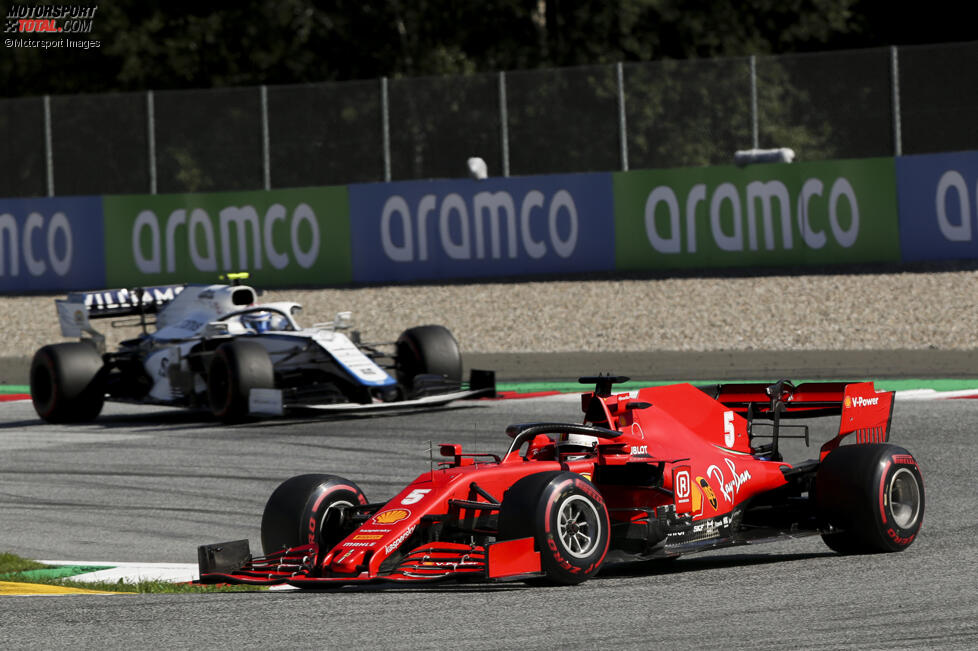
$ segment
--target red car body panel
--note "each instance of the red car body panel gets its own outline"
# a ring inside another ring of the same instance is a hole
[[[660,558],[769,538],[823,533],[817,523],[791,505],[803,493],[819,462],[813,460],[797,467],[780,460],[776,435],[772,445],[759,445],[752,429],[771,419],[776,432],[780,419],[840,414],[839,434],[820,448],[821,460],[851,433],[861,442],[885,442],[889,436],[893,392],[877,392],[871,383],[806,383],[795,387],[784,381],[774,384],[732,384],[701,388],[686,384],[649,387],[613,395],[603,386],[581,396],[585,425],[607,432],[587,454],[564,454],[556,444],[554,432],[534,435],[534,427],[559,430],[559,424],[510,426],[508,433],[515,439],[506,455],[467,455],[455,444],[441,445],[441,453],[449,460],[422,474],[386,503],[355,507],[349,533],[329,549],[320,549],[315,542],[244,561],[232,569],[204,561],[206,547],[200,547],[202,582],[283,583],[304,587],[377,580],[408,581],[447,578],[509,581],[541,574],[541,540],[528,536],[500,540],[496,526],[507,491],[521,479],[540,473],[563,471],[581,476],[586,490],[595,491],[606,506],[612,534],[611,549],[639,558]]]

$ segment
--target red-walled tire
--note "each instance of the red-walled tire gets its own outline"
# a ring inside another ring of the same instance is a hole
[[[277,487],[266,503],[261,524],[262,547],[265,554],[287,548],[313,543],[317,543],[322,551],[330,549],[353,530],[345,523],[344,510],[350,507],[366,504],[367,500],[361,489],[353,482],[338,476],[323,474],[305,474],[288,479]]]
[[[84,342],[69,342],[43,346],[34,354],[30,371],[30,391],[35,410],[43,420],[54,423],[70,423],[91,421],[97,417],[104,404],[104,385],[100,371],[103,365],[102,357],[92,344]]]
[[[833,530],[822,534],[822,538],[832,550],[846,554],[903,551],[915,540],[922,524],[925,502],[923,482],[919,467],[913,456],[903,448],[888,444],[860,444],[840,447],[830,453],[820,465],[816,475],[815,492],[816,509],[823,524],[831,526]]]
[[[499,517],[499,540],[533,537],[541,558],[541,567],[549,582],[564,585],[573,585],[585,581],[599,570],[608,550],[610,535],[610,524],[606,505],[600,493],[588,480],[576,473],[556,471],[531,475],[516,482],[504,494]]]

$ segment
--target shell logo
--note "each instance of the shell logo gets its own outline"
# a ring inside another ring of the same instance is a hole
[[[384,511],[374,516],[373,521],[378,524],[392,524],[407,519],[411,514],[410,510],[401,508]]]
[[[844,399],[844,407],[848,408],[852,406],[851,398],[847,395]]]

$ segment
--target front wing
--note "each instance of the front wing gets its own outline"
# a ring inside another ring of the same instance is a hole
[[[287,549],[258,557],[251,557],[248,540],[199,546],[198,551],[200,583],[220,583],[262,585],[289,585],[302,588],[312,588],[366,582],[422,582],[448,579],[481,581],[496,580],[519,580],[542,575],[539,553],[533,550],[533,539],[527,538],[496,543],[486,546],[441,542],[426,544],[407,553],[392,570],[380,574],[372,574],[365,568],[357,574],[323,576],[318,567],[319,550],[315,543]]]
[[[454,401],[488,396],[490,393],[488,389],[462,390],[426,396],[414,399],[363,404],[357,403],[329,403],[325,404],[307,403],[284,404],[282,400],[282,391],[275,389],[252,389],[249,395],[249,413],[253,415],[279,416],[289,412],[309,411],[339,413],[376,412],[385,412],[443,406]]]

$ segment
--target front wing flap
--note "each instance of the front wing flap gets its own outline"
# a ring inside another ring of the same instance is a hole
[[[376,402],[364,404],[350,402],[321,404],[311,403],[295,403],[283,404],[280,389],[252,389],[249,396],[249,412],[253,415],[266,415],[275,416],[290,412],[311,411],[325,413],[361,413],[384,412],[444,406],[458,400],[482,397],[486,395],[485,390],[463,390],[434,395],[430,395],[415,399],[385,402]]]
[[[428,389],[418,392],[414,398],[385,402],[377,401],[364,404],[351,402],[331,403],[301,402],[284,402],[281,389],[251,389],[249,396],[249,412],[254,415],[280,416],[288,412],[299,412],[308,411],[324,413],[364,413],[397,411],[439,407],[458,400],[481,398],[491,398],[496,396],[495,374],[491,371],[472,370],[468,387],[441,383],[429,384]],[[456,390],[446,390],[446,386],[454,386]]]

